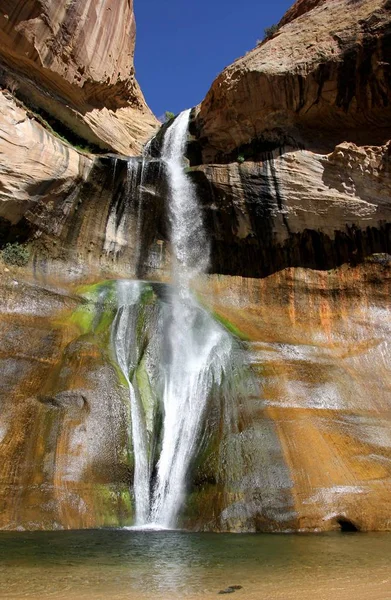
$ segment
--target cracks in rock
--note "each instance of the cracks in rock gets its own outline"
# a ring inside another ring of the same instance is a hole
[[[289,236],[291,235],[291,231],[289,225],[286,213],[283,207],[283,197],[280,190],[278,177],[274,161],[274,158],[272,154],[269,161],[271,175],[275,194],[274,194],[276,199],[279,211],[282,217],[282,219],[288,235]],[[280,150],[280,156],[283,154]]]

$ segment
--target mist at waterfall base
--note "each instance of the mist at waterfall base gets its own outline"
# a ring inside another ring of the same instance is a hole
[[[171,284],[153,284],[137,280],[116,281],[115,293],[118,309],[112,325],[112,348],[129,392],[130,420],[129,442],[132,446],[134,467],[133,488],[135,508],[134,528],[171,529],[177,527],[178,517],[185,500],[189,472],[200,451],[208,441],[206,422],[209,414],[217,414],[222,428],[219,472],[234,479],[234,471],[241,467],[240,451],[231,450],[228,435],[238,421],[237,406],[250,391],[251,380],[245,352],[236,339],[197,302],[191,289],[192,281],[204,277],[209,261],[209,246],[195,189],[185,173],[183,156],[186,147],[190,110],[179,115],[164,134],[161,159],[166,171],[168,187],[167,217],[171,255]],[[141,190],[132,184],[132,173],[130,169],[128,193],[140,194],[136,231],[141,234]],[[121,220],[114,225],[121,236],[126,235],[126,224]],[[147,151],[143,158],[140,184],[141,188],[148,158]],[[135,248],[141,247],[139,239]]]

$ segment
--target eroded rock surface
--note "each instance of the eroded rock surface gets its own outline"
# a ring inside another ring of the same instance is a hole
[[[111,273],[115,271],[128,275],[134,274],[140,261],[137,253],[147,254],[156,237],[159,228],[161,207],[161,185],[157,177],[159,164],[152,164],[144,172],[148,173],[143,194],[139,194],[135,187],[139,180],[142,161],[113,155],[96,156],[78,151],[47,129],[7,91],[2,91],[0,98],[0,243],[33,241],[36,252],[36,267],[44,269],[61,270],[66,278],[71,274],[93,272],[98,276],[104,271]],[[140,211],[143,201],[149,210]]]
[[[272,38],[265,41],[227,68],[218,76],[200,107],[197,119],[197,133],[202,149],[202,162],[228,161],[254,151],[254,145],[264,150],[290,143],[316,150],[331,149],[337,143],[344,141],[375,144],[382,143],[390,138],[391,106],[389,100],[391,92],[391,57],[390,53],[391,15],[388,2],[381,0],[363,0],[355,3],[350,0],[332,0],[323,2],[282,26]]]
[[[1,349],[0,354],[1,383],[0,388],[0,454],[2,458],[0,470],[0,528],[5,529],[64,529],[128,524],[132,514],[130,491],[131,470],[128,453],[126,401],[105,345],[98,335],[84,335],[80,322],[72,316],[83,303],[83,298],[68,289],[21,279],[16,271],[7,273],[2,266],[0,320]]]
[[[240,163],[203,165],[192,169],[192,177],[198,184],[199,193],[204,200],[207,221],[212,240],[212,271],[245,276],[264,276],[289,266],[301,266],[319,269],[332,268],[345,262],[357,263],[373,252],[387,252],[391,246],[391,162],[390,145],[361,147],[346,142],[340,144],[329,154],[325,155],[303,150],[286,149],[270,153],[260,162],[248,161]]]
[[[198,290],[230,326],[252,345],[254,366],[262,387],[261,399],[254,402],[253,425],[245,434],[254,439],[263,467],[256,476],[248,470],[217,519],[211,509],[207,516],[222,528],[311,531],[344,528],[346,524],[358,530],[389,530],[390,456],[389,392],[391,367],[388,353],[391,228],[390,147],[391,128],[390,3],[378,0],[299,0],[281,21],[279,31],[222,72],[195,113],[188,156],[203,201],[212,242],[212,272],[217,273],[209,297],[205,290]],[[192,503],[196,525],[202,526],[205,490]],[[264,433],[269,422],[276,436]],[[220,490],[215,490],[215,504],[221,502]]]
[[[274,530],[299,530],[306,531],[340,529],[343,518],[355,525],[358,530],[390,530],[389,499],[391,488],[390,384],[391,366],[389,355],[390,315],[389,311],[391,256],[377,255],[355,268],[347,265],[324,272],[300,268],[286,269],[262,279],[218,276],[212,279],[210,292],[204,292],[204,297],[226,321],[237,328],[252,347],[254,369],[260,377],[261,398],[253,403],[252,423],[243,435],[250,436],[254,445],[253,461],[258,461],[259,467],[254,475],[248,469],[238,481],[235,492],[226,497],[227,506],[216,523],[223,527]],[[204,500],[198,507],[198,523],[202,523],[204,509],[213,523],[213,509]]]
[[[98,146],[131,155],[139,154],[142,143],[148,139],[156,127],[156,120],[148,108],[135,78],[133,62],[135,38],[135,24],[132,1],[114,3],[110,0],[94,0],[59,3],[55,0],[35,0],[31,2],[3,0],[0,12],[0,59],[3,64],[2,81],[13,91],[56,119],[59,124],[73,131],[82,138]]]
[[[285,14],[279,23],[279,26],[284,25],[290,22],[313,9],[327,0],[297,0],[293,5]]]
[[[390,3],[377,0],[300,0],[284,18],[279,32],[222,73],[195,116],[189,153],[212,244],[209,282],[198,287],[197,294],[248,347],[260,392],[253,395],[248,415],[241,414],[231,434],[245,441],[247,451],[233,478],[223,484],[215,475],[220,449],[217,443],[194,465],[182,525],[199,530],[271,531],[339,529],[346,522],[360,530],[390,530],[389,503],[391,484],[389,313],[391,249],[390,108]],[[31,119],[9,94],[2,94],[0,129],[2,216],[14,226],[35,231],[30,237],[33,261],[23,270],[1,264],[0,344],[1,348],[0,482],[1,528],[93,527],[131,522],[132,457],[129,448],[126,395],[110,352],[109,313],[96,328],[89,312],[75,315],[84,304],[83,290],[74,286],[120,277],[166,281],[170,257],[163,209],[167,196],[162,165],[155,159],[148,166],[116,156],[93,158],[76,152]],[[58,58],[51,50],[52,39],[30,2],[9,30],[17,31],[27,60],[9,55],[7,65],[24,89],[33,89],[24,65],[33,64],[37,99],[42,97],[43,84],[52,91],[45,107],[49,110],[55,83],[59,107],[65,97],[78,112],[80,98],[94,108],[85,114],[105,114],[97,105],[113,92],[105,110],[116,117],[129,107],[113,108],[114,97],[127,84],[114,71],[128,68],[125,56],[107,65],[108,84],[101,85],[101,65],[91,62],[89,75],[86,56],[69,54],[69,70],[65,70],[63,46]],[[62,23],[64,9],[45,2],[50,18]],[[63,45],[74,49],[76,42],[70,35]],[[92,141],[105,139],[100,129]],[[212,415],[209,427],[219,432]],[[97,15],[107,3],[96,3]],[[91,17],[92,3],[83,6]]]
[[[26,112],[24,108],[16,103],[9,92],[3,91],[0,96],[0,217],[13,225],[17,224],[27,212],[32,210],[41,203],[54,209],[62,200],[61,211],[56,214],[58,222],[57,231],[61,222],[67,217],[66,207],[70,208],[72,196],[74,196],[82,182],[86,181],[93,164],[93,157],[81,154],[52,134]]]

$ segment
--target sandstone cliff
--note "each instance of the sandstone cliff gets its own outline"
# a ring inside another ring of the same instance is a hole
[[[224,485],[213,470],[219,449],[213,448],[196,463],[182,524],[199,530],[306,531],[338,529],[345,520],[362,530],[390,530],[389,501],[391,486],[389,307],[391,273],[390,70],[390,3],[377,0],[299,0],[281,21],[279,32],[221,73],[195,114],[189,151],[191,177],[197,183],[212,244],[212,255],[208,285],[199,285],[198,296],[248,348],[260,392],[252,398],[250,414],[235,425],[248,449],[237,477]],[[31,241],[32,262],[25,270],[0,264],[2,279],[0,315],[1,356],[0,473],[0,527],[50,528],[113,525],[132,522],[132,458],[129,454],[124,389],[112,359],[109,327],[113,309],[102,310],[102,280],[128,276],[165,282],[170,256],[162,210],[166,197],[164,169],[157,158],[146,165],[137,158],[129,162],[118,156],[89,157],[76,151],[43,128],[8,92],[0,95],[2,122],[0,130],[2,217],[12,224],[6,235]],[[115,78],[100,88],[101,73],[78,86],[67,79],[62,60],[52,59],[54,67],[38,67],[35,84],[59,75],[58,106],[68,93],[100,95],[116,88]],[[70,72],[79,63],[70,55]],[[19,64],[19,81],[27,76]]]
[[[359,529],[390,529],[388,499],[391,489],[390,396],[391,366],[387,350],[389,331],[389,286],[391,270],[390,104],[391,92],[391,3],[378,0],[298,0],[283,18],[276,33],[222,72],[195,113],[189,154],[192,174],[204,203],[212,244],[212,271],[224,274],[213,277],[212,292],[200,291],[220,315],[253,346],[254,366],[260,377],[262,401],[254,406],[254,424],[247,433],[264,441],[254,445],[253,454],[261,465],[257,476],[242,479],[224,507],[221,526],[276,530],[318,530],[338,528],[347,520]],[[196,523],[202,527],[205,501],[201,491]],[[215,503],[222,499],[216,489]]]
[[[390,138],[391,104],[389,100],[391,92],[391,28],[391,15],[389,2],[382,0],[334,0],[321,2],[310,10],[281,26],[277,33],[223,71],[215,81],[200,108],[197,117],[197,133],[202,151],[202,163],[236,160],[239,155],[250,156],[271,148],[292,145],[320,151],[330,151],[338,142],[349,141],[359,144],[382,144]]]
[[[390,247],[390,216],[391,58],[390,54],[391,16],[388,3],[380,0],[342,0],[314,2],[298,1],[281,21],[278,31],[224,71],[216,80],[195,114],[189,151],[193,177],[198,182],[208,213],[208,220],[214,241],[214,267],[217,272],[262,276],[288,266],[329,268],[347,261],[357,262],[372,252],[388,252]]]
[[[390,145],[357,147],[354,143],[343,142],[327,155],[305,150],[286,149],[267,153],[262,161],[248,160],[242,163],[213,164],[194,167],[191,174],[204,201],[205,213],[212,240],[212,268],[214,272],[246,276],[264,276],[284,268],[294,266],[329,270],[346,262],[356,264],[374,252],[388,252],[390,248],[391,198],[391,160]]]
[[[92,157],[81,154],[52,134],[33,118],[29,117],[25,109],[16,103],[9,92],[0,92],[0,218],[15,226],[28,211],[33,211],[39,203],[53,207],[60,200],[64,200],[63,209],[67,206],[65,200],[70,198],[77,190],[79,185],[86,180],[93,163]],[[58,228],[67,215],[63,210],[62,217],[57,213]]]
[[[135,37],[135,25],[132,1],[114,3],[109,0],[94,0],[59,3],[54,0],[35,0],[31,2],[2,0],[0,4],[0,60],[2,84],[53,119],[59,129],[69,129],[79,137],[101,148],[114,150],[129,155],[139,154],[142,143],[150,137],[157,123],[147,106],[135,78],[133,62]]]

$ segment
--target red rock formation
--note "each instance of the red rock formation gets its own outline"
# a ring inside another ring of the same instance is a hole
[[[216,79],[193,124],[192,172],[203,198],[207,224],[212,237],[211,284],[200,286],[198,293],[228,327],[250,342],[254,372],[263,391],[251,401],[251,418],[240,433],[250,442],[246,460],[229,488],[220,489],[209,457],[193,486],[184,520],[191,528],[282,531],[339,529],[341,519],[351,521],[360,530],[390,530],[389,501],[391,476],[389,327],[391,202],[390,142],[390,1],[298,2],[284,19],[280,32],[228,68]],[[126,433],[111,407],[121,407],[121,387],[107,351],[109,333],[84,327],[91,322],[92,308],[70,282],[95,283],[100,279],[128,276],[138,232],[135,197],[132,208],[126,188],[127,164],[106,157],[93,162],[44,132],[8,95],[1,97],[0,153],[8,154],[0,169],[1,214],[16,224],[22,214],[41,236],[33,241],[34,271],[1,265],[0,318],[2,410],[0,415],[0,528],[93,527],[121,523],[130,517],[129,484],[132,465],[125,461]],[[108,80],[104,84],[99,64],[89,61],[66,27],[62,32],[61,58],[50,50],[51,29],[45,29],[48,22],[64,23],[53,2],[21,2],[21,46],[30,54],[26,59],[3,50],[16,83],[33,91],[38,104],[48,94],[46,109],[66,120],[78,114],[79,122],[103,140],[109,129],[105,114],[114,119],[129,108],[99,109],[99,101],[115,103],[116,93],[127,85],[122,75],[116,81],[114,63],[107,66]],[[149,180],[145,186],[148,199],[141,234],[150,238],[143,254],[145,279],[164,280],[169,254],[158,209],[164,204]],[[117,246],[117,217],[130,212]],[[68,197],[79,177],[80,195]],[[62,117],[64,97],[72,109]],[[75,315],[78,307],[86,307],[86,315]],[[84,101],[91,107],[81,115]]]
[[[322,3],[326,2],[331,0],[297,0],[289,10],[285,14],[279,23],[280,27],[290,22],[308,12]]]
[[[263,438],[270,419],[279,442],[262,442],[252,455],[264,457],[263,468],[243,483],[240,498],[233,493],[224,512],[229,527],[280,530],[336,530],[344,519],[363,530],[390,529],[389,511],[391,442],[390,437],[390,393],[391,369],[388,355],[391,227],[390,149],[391,127],[391,3],[380,0],[333,0],[320,2],[298,1],[281,21],[279,31],[221,73],[216,80],[196,113],[193,132],[198,142],[193,141],[189,153],[194,177],[204,200],[208,225],[212,235],[212,270],[217,273],[212,291],[200,290],[225,322],[253,343],[255,368],[262,385],[261,401],[254,405],[254,429]],[[212,522],[214,516],[201,494],[192,504],[199,527],[206,513]]]

